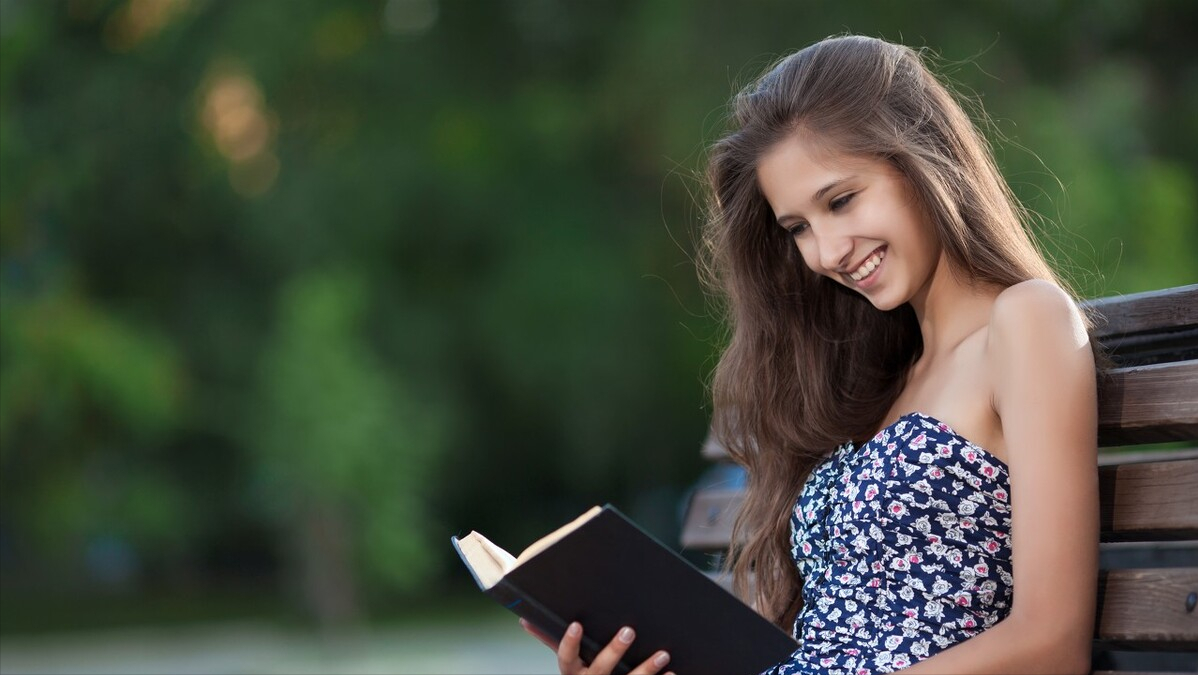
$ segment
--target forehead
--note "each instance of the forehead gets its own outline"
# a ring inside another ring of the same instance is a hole
[[[782,202],[808,201],[820,189],[834,181],[851,177],[870,177],[889,173],[889,164],[880,160],[839,152],[825,144],[812,141],[805,134],[794,133],[786,136],[763,154],[757,165],[757,180],[762,193],[777,211]]]

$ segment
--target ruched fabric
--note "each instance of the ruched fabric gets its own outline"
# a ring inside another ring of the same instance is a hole
[[[792,629],[801,646],[789,659],[765,672],[769,675],[861,675],[896,672],[991,627],[1009,613],[1012,597],[1009,476],[1006,464],[929,415],[913,412],[901,417],[858,448],[847,442],[813,470],[799,495],[791,521],[792,556],[803,579],[804,605]]]

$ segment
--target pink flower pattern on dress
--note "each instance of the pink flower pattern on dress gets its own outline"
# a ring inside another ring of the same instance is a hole
[[[909,412],[857,449],[851,442],[841,446],[811,472],[799,496],[791,520],[791,554],[803,579],[804,607],[795,620],[793,633],[800,646],[789,659],[766,671],[766,675],[868,675],[894,672],[931,656],[996,624],[1009,613],[1012,597],[1008,468],[1003,462],[930,416]]]

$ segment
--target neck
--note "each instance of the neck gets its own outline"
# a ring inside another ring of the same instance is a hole
[[[987,324],[993,300],[997,297],[1000,289],[987,285],[971,283],[958,274],[954,274],[946,256],[942,253],[936,269],[927,285],[917,293],[910,302],[918,320],[923,342],[923,354],[919,360],[925,362],[937,360],[939,356],[951,351],[966,338]]]

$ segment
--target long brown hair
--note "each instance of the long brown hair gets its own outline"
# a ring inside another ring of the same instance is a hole
[[[887,312],[878,311],[861,296],[807,269],[789,235],[777,223],[757,184],[757,164],[762,155],[789,134],[800,133],[838,152],[890,161],[911,185],[947,256],[953,273],[971,281],[1005,287],[1036,277],[1062,285],[1035,246],[1023,223],[1028,219],[996,167],[989,146],[960,105],[912,49],[866,36],[829,37],[783,59],[731,101],[731,130],[711,147],[708,170],[711,200],[703,237],[702,276],[725,298],[730,339],[713,374],[714,431],[734,459],[748,470],[747,494],[734,529],[730,565],[736,590],[773,622],[787,628],[801,606],[800,580],[788,553],[789,520],[801,486],[816,463],[844,440],[862,441],[875,431],[903,388],[910,367],[923,351],[919,329],[909,304]]]

